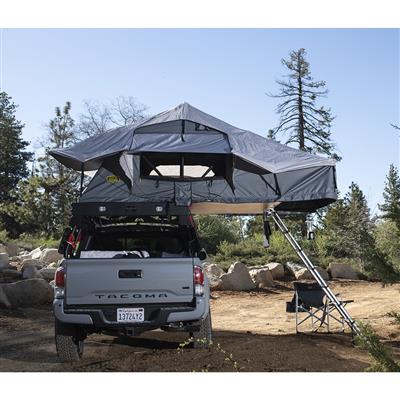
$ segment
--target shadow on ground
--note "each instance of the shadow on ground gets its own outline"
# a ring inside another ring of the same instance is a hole
[[[363,371],[368,365],[365,354],[356,349],[352,345],[350,336],[341,334],[273,335],[223,330],[214,330],[214,345],[209,349],[194,349],[186,348],[178,353],[177,347],[189,337],[183,333],[171,333],[159,331],[147,332],[137,338],[113,337],[105,335],[91,335],[85,342],[85,355],[81,362],[70,364],[62,364],[58,362],[53,337],[53,319],[50,306],[37,309],[26,309],[13,312],[1,310],[0,315],[0,371],[194,371],[234,371],[233,362],[218,350],[217,343],[236,361],[240,371]]]

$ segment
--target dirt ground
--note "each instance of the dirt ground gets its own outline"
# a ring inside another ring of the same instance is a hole
[[[305,334],[295,335],[294,314],[285,313],[285,302],[290,300],[293,294],[290,283],[285,283],[273,290],[262,290],[255,292],[213,292],[212,314],[215,345],[209,350],[198,350],[186,348],[177,352],[179,344],[188,338],[184,333],[170,333],[158,331],[148,332],[134,338],[121,338],[102,335],[91,335],[85,342],[85,353],[81,362],[72,364],[61,364],[58,360],[53,339],[53,319],[51,307],[27,308],[12,311],[0,310],[0,371],[195,371],[234,371],[233,362],[225,359],[217,344],[232,357],[241,371],[363,371],[370,363],[369,355],[353,346],[349,332],[339,333],[339,325],[333,326],[335,333],[310,333],[310,324],[304,324]],[[396,358],[400,360],[400,330],[386,314],[393,310],[400,311],[400,284],[383,287],[380,283],[337,281],[331,283],[332,290],[344,299],[354,299],[348,309],[354,318],[370,322],[382,338],[391,348]]]

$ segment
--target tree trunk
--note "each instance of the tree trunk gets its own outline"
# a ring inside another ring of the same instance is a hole
[[[298,85],[298,135],[299,149],[305,152],[304,124],[303,103],[302,101],[303,99],[302,84],[302,69],[300,57],[299,56],[297,61]]]

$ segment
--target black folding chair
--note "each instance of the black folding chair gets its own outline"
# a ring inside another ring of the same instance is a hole
[[[342,331],[344,331],[344,319],[340,316],[339,318],[331,314],[335,309],[335,305],[331,303],[318,283],[314,283],[294,282],[295,296],[295,302],[294,306],[296,314],[296,333],[299,333],[298,326],[311,318],[312,332],[317,331],[321,326],[326,326],[329,333],[330,329],[330,317],[342,325]],[[299,320],[299,312],[306,312],[307,316],[300,321]],[[340,300],[341,304],[345,306],[354,300],[348,300],[344,301]],[[319,325],[315,330],[314,327],[319,321]]]

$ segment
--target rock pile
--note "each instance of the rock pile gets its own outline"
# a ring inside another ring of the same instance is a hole
[[[284,280],[314,280],[313,276],[304,265],[289,262],[284,265],[275,262],[264,265],[247,267],[242,262],[234,262],[226,273],[220,267],[215,264],[204,264],[203,266],[209,280],[211,289],[218,290],[252,290],[256,288],[271,288],[276,285],[275,281]],[[325,269],[316,265],[316,269],[325,281],[334,278],[358,279],[357,274],[349,265],[341,264],[330,264],[329,272]]]
[[[43,279],[26,279],[28,280],[23,280],[12,283],[2,284],[0,286],[0,307],[7,308],[27,307],[36,305],[45,304],[51,302],[53,297],[53,290],[49,283]]]
[[[4,245],[0,243],[0,307],[14,308],[17,307],[32,306],[51,302],[53,297],[53,286],[48,282],[53,282],[56,269],[62,258],[56,249],[39,247],[31,251],[20,251],[17,245],[13,244]]]

